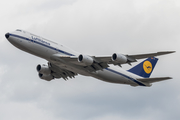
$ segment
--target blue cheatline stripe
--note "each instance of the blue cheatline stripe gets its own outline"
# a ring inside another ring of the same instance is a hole
[[[114,73],[118,74],[131,80],[141,86],[147,86],[138,81],[128,76],[114,70],[108,68],[104,68],[107,70]]]
[[[28,41],[33,42],[37,44],[41,45],[50,49],[58,51],[62,53],[70,56],[74,56],[74,55],[67,52],[63,51],[59,49],[57,49],[53,47],[43,44],[34,40],[24,37],[18,35],[10,34],[10,36],[12,36],[23,39]],[[138,81],[128,76],[123,74],[111,69],[107,68],[104,68],[107,70],[114,73],[118,74],[131,80],[141,86],[147,86]]]
[[[8,35],[12,36],[26,40],[37,44],[41,45],[50,49],[55,50],[62,53],[70,56],[74,56],[74,55],[59,49],[49,46],[34,40],[24,37],[18,35],[10,34]]]

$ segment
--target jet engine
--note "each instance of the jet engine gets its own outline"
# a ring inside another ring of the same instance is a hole
[[[122,64],[127,62],[128,61],[126,56],[122,54],[119,54],[115,53],[113,54],[111,60],[112,58],[112,61]]]
[[[51,72],[51,71],[48,66],[43,64],[44,65],[37,65],[37,68],[36,68],[39,73],[46,74],[50,74]]]
[[[43,64],[44,65],[37,65],[37,67],[36,68],[39,73],[39,77],[42,79],[43,79],[47,81],[52,81],[50,80],[54,79],[53,75],[51,74],[51,70],[48,66]]]
[[[80,54],[78,57],[78,62],[84,63],[86,65],[92,65],[94,61],[93,58],[92,58],[89,56]]]
[[[39,77],[42,79],[47,80],[45,81],[50,81],[55,78],[50,74],[46,75],[48,74],[43,74],[39,73]]]

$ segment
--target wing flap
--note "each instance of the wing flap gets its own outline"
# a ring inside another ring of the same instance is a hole
[[[79,75],[77,73],[64,69],[61,68],[57,66],[56,65],[51,63],[51,65],[50,69],[53,71],[52,74],[55,78],[64,78],[62,79],[66,80],[69,78],[67,77],[72,78],[73,78],[77,75]]]
[[[137,80],[142,82],[145,83],[152,83],[166,80],[171,79],[173,78],[170,77],[159,77],[155,78],[138,78]]]

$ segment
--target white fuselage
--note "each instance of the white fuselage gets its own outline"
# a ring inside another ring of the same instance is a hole
[[[128,84],[134,86],[146,86],[146,85],[136,80],[137,78],[141,78],[140,77],[125,70],[119,67],[111,66],[105,69],[96,71],[97,72],[89,72],[82,69],[82,67],[78,67],[77,65],[69,64],[68,62],[66,63],[58,63],[61,61],[55,61],[51,59],[51,56],[54,54],[58,54],[66,56],[77,56],[81,54],[79,53],[74,51],[64,46],[46,39],[41,37],[22,30],[19,30],[9,33],[9,37],[8,40],[15,46],[20,49],[24,51],[32,54],[45,59],[50,62],[54,64],[55,64],[61,68],[72,71],[79,74],[87,76],[91,76],[104,81],[113,83]]]

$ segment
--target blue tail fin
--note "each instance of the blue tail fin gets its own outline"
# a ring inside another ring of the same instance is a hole
[[[145,78],[149,78],[158,60],[158,58],[152,57],[153,58],[149,58],[137,65],[129,70],[128,71],[137,75]]]

